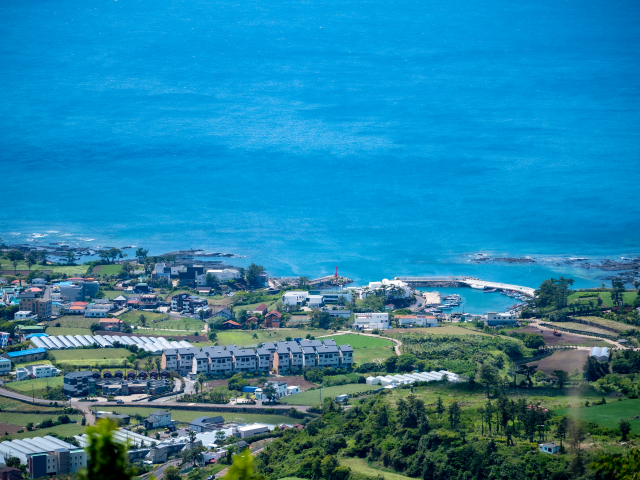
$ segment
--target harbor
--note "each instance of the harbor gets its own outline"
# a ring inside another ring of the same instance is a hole
[[[395,278],[404,282],[411,287],[415,288],[422,287],[442,287],[451,288],[468,287],[479,290],[492,289],[499,291],[517,292],[532,299],[535,295],[535,289],[530,287],[481,280],[476,278],[464,276],[434,277],[402,276]]]

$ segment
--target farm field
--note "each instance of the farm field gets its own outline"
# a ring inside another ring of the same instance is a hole
[[[56,421],[61,414],[48,415],[38,414],[4,412],[0,412],[0,423],[12,424],[24,427],[31,421],[35,425],[49,419]],[[68,415],[71,419],[80,422],[83,417],[80,415]]]
[[[94,267],[91,274],[100,275],[118,275],[122,270],[122,265],[117,264],[115,265],[99,265]]]
[[[87,328],[60,327],[48,327],[45,329],[45,333],[51,336],[68,335],[92,335],[91,329]]]
[[[354,472],[359,473],[372,477],[382,476],[386,480],[410,480],[411,477],[404,476],[400,474],[388,472],[370,467],[365,459],[354,457],[355,458],[342,457],[338,457],[340,465],[348,467]]]
[[[283,415],[257,414],[239,412],[213,412],[209,410],[200,410],[196,411],[164,409],[171,412],[171,418],[180,422],[189,422],[201,416],[214,416],[221,415],[227,422],[236,421],[239,423],[263,423],[272,425],[285,423],[290,424],[297,423],[299,420]],[[154,408],[131,407],[108,407],[108,411],[112,411],[118,413],[123,413],[131,416],[139,414],[146,418],[150,413],[154,411]],[[132,419],[132,424],[136,422]]]
[[[594,316],[583,316],[576,318],[594,323],[607,327],[612,328],[618,331],[631,330],[640,330],[640,327],[635,326],[622,323]],[[609,332],[612,334],[615,332]]]
[[[396,328],[385,331],[385,333],[393,333],[397,334],[410,333],[418,333],[440,335],[475,335],[492,336],[483,332],[482,332],[455,325],[448,324],[448,325],[426,328]]]
[[[616,336],[615,332],[608,331],[603,329],[591,326],[573,322],[552,322],[544,322],[551,325],[580,331],[592,333],[596,334],[611,335]]]
[[[25,380],[18,382],[12,382],[4,383],[2,387],[28,396],[34,394],[37,398],[45,393],[47,385],[50,387],[61,387],[63,384],[63,376],[56,376],[56,377]]]
[[[283,341],[288,337],[295,338],[303,338],[308,334],[315,336],[326,335],[329,331],[321,330],[275,329],[271,330],[230,330],[217,332],[217,340],[220,345],[251,345],[268,342]],[[253,338],[254,334],[258,338]]]
[[[607,404],[589,407],[569,408],[557,410],[556,413],[560,415],[570,415],[585,421],[598,423],[598,425],[610,428],[617,428],[620,420],[625,419],[629,420],[633,433],[640,434],[640,418],[635,418],[640,411],[640,399],[629,399],[621,401],[617,401],[610,399]]]
[[[596,303],[598,296],[602,299],[606,307],[613,307],[613,303],[610,292],[577,292],[572,294],[568,298],[568,303],[575,303],[580,302],[587,303],[590,301]],[[636,297],[637,293],[635,292],[623,292],[623,302],[632,305]]]
[[[144,314],[146,321],[147,326],[149,327],[156,321],[158,322],[166,319],[169,315],[158,313],[135,310],[131,310],[118,316],[118,318],[124,322],[135,325],[140,325],[140,315]]]
[[[538,371],[543,371],[547,376],[551,376],[554,370],[563,370],[571,375],[576,369],[581,373],[583,365],[586,361],[589,354],[589,350],[563,350],[555,352],[550,356],[538,361],[528,363],[527,365],[538,365]]]
[[[379,389],[379,386],[362,384],[349,384],[345,385],[322,388],[322,392],[318,389],[314,390],[310,390],[282,398],[278,402],[291,405],[320,405],[320,395],[322,395],[322,399],[331,397],[334,398],[339,395],[357,393]]]
[[[11,434],[6,440],[11,440],[27,438],[41,437],[52,434],[60,435],[66,437],[71,437],[85,433],[86,427],[82,426],[78,420],[78,423],[61,425],[43,429],[38,429],[31,431],[25,431],[22,433]]]
[[[393,342],[387,339],[355,334],[347,334],[343,335],[336,335],[324,337],[316,337],[317,340],[321,340],[334,339],[337,345],[350,345],[354,350],[354,362],[357,364],[379,360],[384,360],[389,357],[394,355],[393,348]]]
[[[610,343],[604,340],[600,340],[593,338],[587,338],[566,332],[560,332],[561,336],[555,336],[552,330],[546,329],[541,329],[531,326],[514,330],[519,333],[532,333],[542,335],[545,341],[548,346],[562,346],[566,345],[577,346],[586,346],[590,347],[594,346],[607,347],[611,347]]]
[[[92,323],[96,323],[96,319],[86,318],[84,316],[76,315],[68,315],[66,316],[62,316],[55,320],[48,323],[48,327],[58,327],[59,323],[59,327],[76,328],[84,328],[89,329]]]
[[[100,364],[104,364],[114,366],[121,366],[123,361],[127,356],[132,355],[130,351],[124,348],[96,348],[92,349],[81,349],[57,350],[53,353],[56,363],[65,363],[94,366]]]
[[[51,407],[39,405],[32,405],[25,403],[6,397],[0,397],[0,409],[5,410],[18,410],[23,411],[26,413],[33,411],[37,411],[44,412],[51,410],[60,410],[60,407],[53,407],[53,401]]]

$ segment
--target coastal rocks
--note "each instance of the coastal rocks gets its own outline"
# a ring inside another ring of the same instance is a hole
[[[208,252],[202,249],[191,249],[189,250],[182,250],[170,252],[163,254],[163,256],[169,255],[174,256],[178,258],[190,258],[197,257],[201,258],[212,257],[235,258],[241,258],[243,257],[232,253]]]
[[[479,263],[500,262],[505,263],[516,264],[537,263],[534,259],[527,257],[493,257],[482,254],[481,256],[476,256],[471,260],[475,263]]]

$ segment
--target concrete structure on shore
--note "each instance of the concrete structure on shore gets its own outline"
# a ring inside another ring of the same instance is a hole
[[[462,287],[474,285],[479,287],[494,288],[500,290],[504,290],[515,291],[527,296],[533,298],[535,294],[535,289],[530,287],[494,282],[485,281],[469,277],[461,276],[439,277],[400,276],[395,278],[413,287],[417,287],[421,286],[426,287]]]

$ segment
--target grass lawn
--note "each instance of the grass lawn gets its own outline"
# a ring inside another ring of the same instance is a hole
[[[120,290],[103,290],[106,299],[112,300],[116,298],[121,295],[124,295],[124,292]]]
[[[247,311],[251,311],[263,303],[267,305],[268,312],[269,311],[275,308],[277,301],[278,300],[276,300],[269,302],[270,301],[264,302],[254,303],[252,304],[242,305],[234,307],[234,311],[237,315],[240,311],[246,310]]]
[[[190,422],[196,418],[203,416],[215,416],[220,415],[228,422],[234,421],[240,423],[263,423],[273,425],[285,423],[288,424],[298,423],[297,419],[282,415],[255,414],[239,412],[214,412],[206,410],[193,411],[181,410],[174,410],[162,408],[164,410],[170,411],[172,420],[176,420],[180,422]],[[146,418],[155,409],[151,408],[131,407],[109,407],[109,411],[113,411],[117,413],[123,413],[131,416],[139,414]],[[132,419],[132,425],[136,421]]]
[[[169,317],[173,319],[154,323],[147,322],[147,327],[156,330],[168,329],[171,330],[182,330],[188,332],[193,332],[195,331],[200,332],[204,327],[204,323],[198,319],[185,318],[181,319],[174,319],[174,317]]]
[[[9,382],[2,385],[5,388],[28,396],[34,394],[38,397],[45,393],[47,385],[50,387],[59,387],[63,385],[63,376],[55,376],[57,377],[26,380],[18,382]]]
[[[92,335],[91,329],[87,328],[60,327],[47,327],[45,331],[48,335],[52,336],[69,335]]]
[[[606,319],[600,317],[590,316],[584,316],[582,317],[577,317],[577,318],[614,329],[618,331],[631,330],[640,330],[640,327],[635,326],[622,323]],[[609,332],[613,334],[615,332]]]
[[[56,363],[65,363],[85,365],[93,365],[101,364],[116,365],[120,366],[125,358],[132,353],[124,348],[95,348],[93,349],[79,349],[57,350],[53,353]]]
[[[640,434],[640,419],[635,418],[640,411],[640,399],[629,399],[621,401],[610,400],[607,404],[589,407],[569,408],[557,410],[554,412],[560,415],[570,415],[585,421],[598,423],[598,425],[610,428],[617,428],[618,424],[621,419],[628,419],[631,425],[633,433]]]
[[[572,294],[568,298],[568,303],[574,303],[579,302],[588,303],[589,301],[596,302],[598,297],[602,298],[605,306],[609,307],[613,307],[613,303],[610,292],[577,292]],[[637,295],[637,292],[623,292],[623,303],[632,305]]]
[[[118,275],[122,270],[122,265],[118,264],[114,265],[99,265],[94,267],[92,273],[98,275],[96,274],[103,275]]]
[[[359,458],[338,457],[339,462],[341,465],[349,467],[353,472],[360,473],[372,477],[382,476],[387,480],[410,480],[411,478],[400,474],[388,472],[370,467],[365,459]]]
[[[588,325],[572,322],[544,322],[552,325],[562,327],[584,332],[588,332],[596,334],[611,335],[615,336],[616,333],[599,328]]]
[[[447,324],[436,327],[424,328],[399,328],[388,330],[384,333],[394,333],[398,334],[407,333],[418,333],[440,335],[478,335],[491,336],[489,334],[453,324]]]
[[[220,345],[250,345],[267,342],[284,341],[286,337],[297,338],[303,338],[308,334],[315,336],[326,335],[329,331],[321,330],[276,329],[272,330],[230,330],[217,332],[217,340]],[[252,337],[255,334],[257,338]]]
[[[69,315],[60,317],[54,321],[48,323],[48,326],[55,327],[59,323],[61,327],[84,328],[90,328],[91,324],[96,322],[96,319],[88,318],[78,315]]]
[[[0,423],[4,423],[22,426],[26,426],[30,421],[35,425],[49,419],[56,421],[59,414],[51,415],[34,414],[24,413],[25,414],[6,412],[0,412]],[[68,415],[73,420],[81,421],[82,417],[81,415]]]
[[[166,319],[168,315],[159,313],[138,311],[139,310],[131,310],[118,316],[118,318],[124,322],[136,325],[140,325],[140,315],[144,314],[146,321],[146,326],[151,327],[154,322],[159,322]]]
[[[25,403],[12,399],[5,397],[0,397],[0,409],[5,410],[18,410],[23,411],[26,413],[33,411],[37,411],[44,412],[51,410],[60,410],[60,407],[53,407],[53,401],[51,407],[44,406],[38,405],[32,405]]]
[[[323,399],[330,397],[334,398],[339,395],[356,393],[379,389],[381,386],[361,384],[349,384],[345,385],[322,388],[322,392],[318,389],[314,390],[310,390],[282,398],[278,402],[291,405],[320,405],[320,392]]]
[[[337,345],[350,345],[354,350],[354,362],[360,364],[377,360],[384,360],[389,357],[394,355],[393,346],[393,342],[383,338],[378,338],[355,334],[348,334],[344,335],[336,335],[327,337],[317,338],[319,340],[324,340],[331,339],[335,340]]]
[[[85,433],[86,428],[80,424],[80,419],[77,424],[68,424],[55,426],[50,428],[38,429],[32,431],[14,434],[13,434],[8,437],[3,437],[3,440],[11,440],[27,438],[42,437],[52,434],[52,433],[66,437],[71,437]]]

